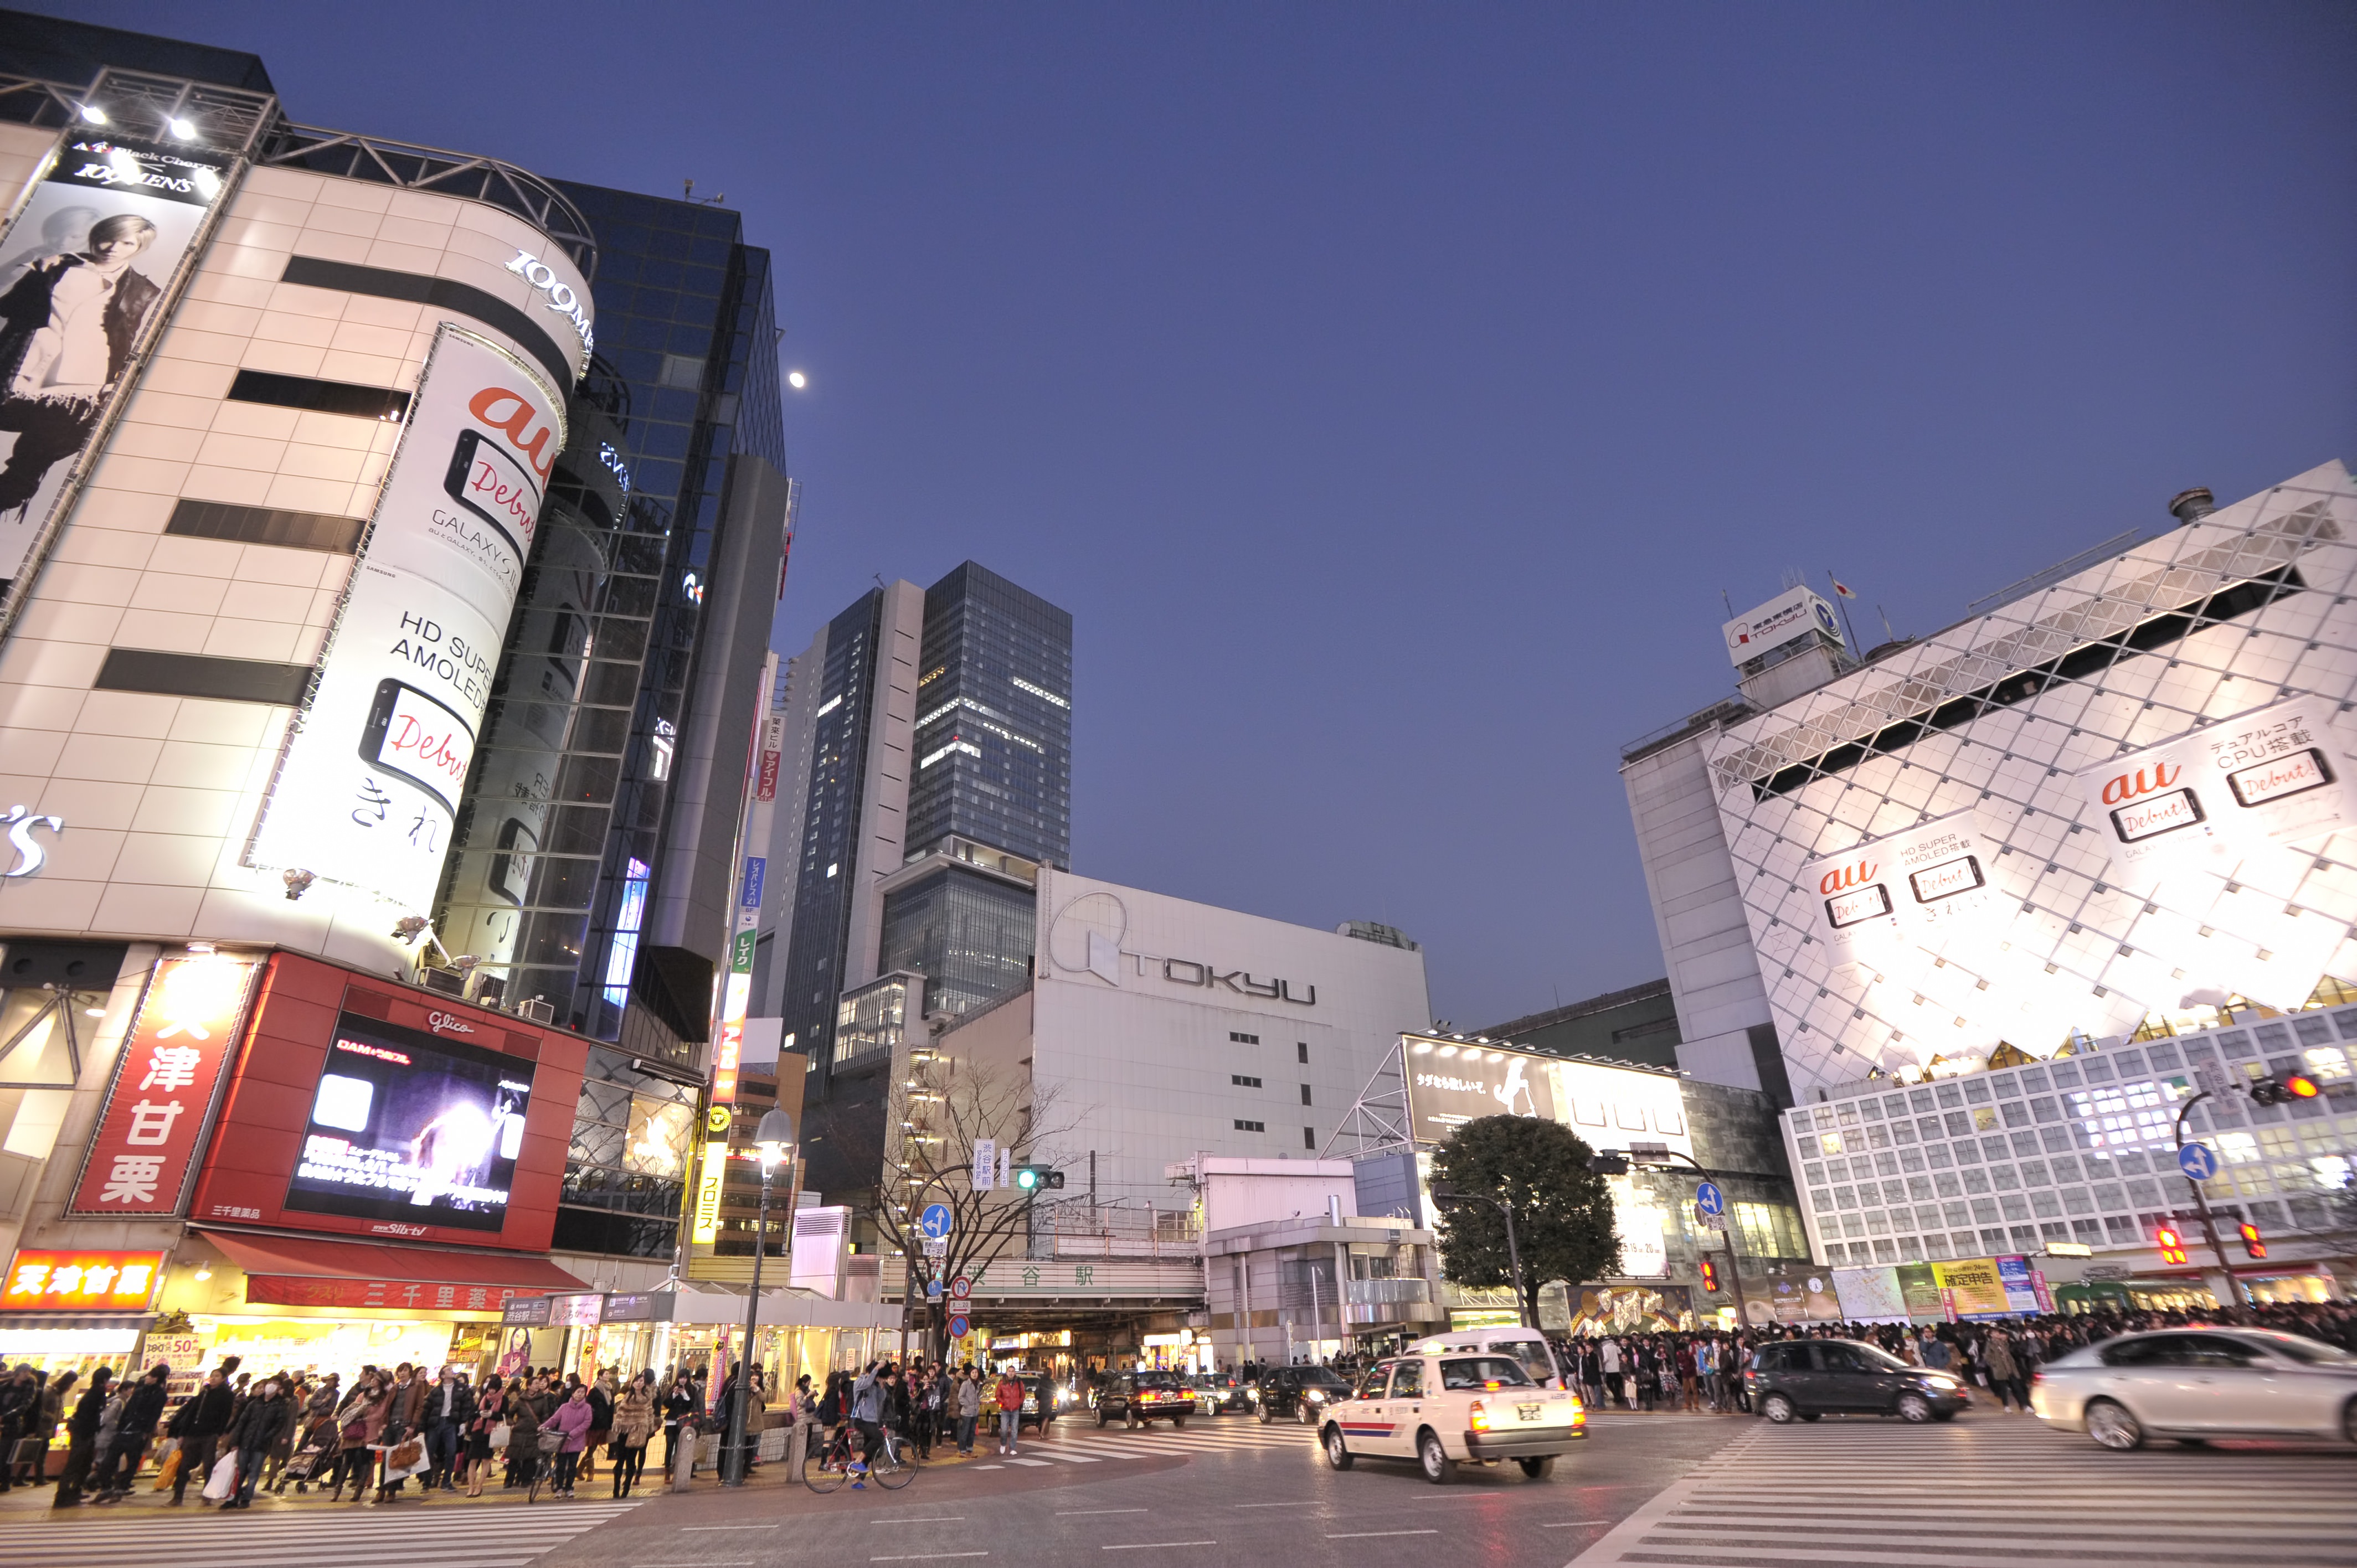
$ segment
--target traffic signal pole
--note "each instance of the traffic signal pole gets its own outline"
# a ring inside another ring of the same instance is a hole
[[[2236,1274],[2220,1240],[2202,1185],[2189,1175],[2184,1176],[2192,1191],[2208,1242],[2227,1282],[2232,1305],[2239,1309],[2246,1305],[2244,1297],[2244,1288]],[[2180,1154],[2185,1146],[2185,1125],[2188,1115],[2197,1103],[2212,1097],[2211,1090],[2203,1090],[2190,1097],[2178,1112],[2175,1124],[2175,1144]]]

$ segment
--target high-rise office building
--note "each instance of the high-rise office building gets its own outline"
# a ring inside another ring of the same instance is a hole
[[[756,977],[757,1009],[776,1015],[810,1076],[812,1182],[822,1190],[865,1185],[866,1157],[840,1158],[881,1101],[877,1079],[899,1033],[931,1013],[962,1014],[1021,985],[1031,974],[1036,928],[1033,881],[1041,864],[1061,865],[1070,855],[1071,615],[970,561],[926,590],[902,580],[870,591],[836,616],[785,670],[785,778],[770,849],[775,901]]]

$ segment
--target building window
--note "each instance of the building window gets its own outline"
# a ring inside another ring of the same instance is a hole
[[[1263,1086],[1263,1081],[1260,1078],[1238,1074],[1232,1076],[1232,1084],[1243,1087],[1259,1088]]]
[[[1312,1104],[1311,1086],[1303,1083],[1300,1087],[1301,1103],[1306,1106]]]
[[[1234,1130],[1257,1133],[1265,1131],[1263,1122],[1236,1119],[1233,1123]]]
[[[1260,1038],[1257,1035],[1232,1032],[1229,1036],[1230,1042],[1257,1045],[1261,1043]]]
[[[1308,1048],[1306,1042],[1297,1042],[1297,1061],[1306,1064],[1308,1060]]]
[[[1304,1127],[1304,1145],[1306,1150],[1315,1152],[1317,1145],[1315,1131],[1314,1127]]]

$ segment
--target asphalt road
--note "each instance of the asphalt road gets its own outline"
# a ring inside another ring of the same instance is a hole
[[[196,1568],[382,1568],[390,1562],[439,1568],[820,1568],[942,1562],[972,1568],[1157,1568],[1172,1562],[1373,1568],[1478,1562],[1485,1568],[1601,1568],[1616,1563],[2020,1568],[2039,1564],[2357,1564],[2357,1455],[2343,1448],[2233,1444],[2121,1455],[1982,1405],[1953,1424],[1917,1427],[1861,1417],[1778,1429],[1745,1417],[1598,1414],[1590,1437],[1540,1482],[1511,1467],[1463,1470],[1452,1486],[1431,1486],[1408,1463],[1362,1460],[1348,1474],[1329,1469],[1307,1429],[1232,1416],[1131,1433],[1067,1423],[1046,1443],[1028,1434],[1018,1454],[925,1467],[904,1490],[812,1494],[772,1465],[741,1490],[700,1479],[693,1491],[613,1505],[585,1487],[579,1502],[411,1500],[385,1509],[288,1498],[242,1515],[165,1509],[155,1497],[53,1519],[36,1507],[0,1509],[0,1560],[13,1568],[110,1568],[132,1561]]]

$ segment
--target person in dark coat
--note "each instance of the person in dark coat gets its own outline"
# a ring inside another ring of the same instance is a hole
[[[202,1482],[215,1461],[222,1434],[230,1429],[233,1400],[226,1369],[215,1369],[197,1392],[180,1405],[166,1426],[167,1434],[179,1441],[181,1462],[174,1477],[171,1506],[181,1506],[192,1475],[197,1477],[201,1498]]]
[[[112,1397],[113,1370],[102,1366],[93,1372],[90,1386],[76,1404],[68,1426],[70,1444],[69,1455],[52,1507],[68,1508],[82,1504],[82,1487],[92,1466],[97,1434],[106,1406]]]
[[[237,1425],[229,1435],[237,1457],[237,1485],[232,1498],[222,1505],[225,1509],[248,1509],[271,1448],[293,1429],[294,1405],[278,1379],[271,1379],[263,1383],[240,1412]]]
[[[38,1380],[29,1363],[20,1364],[13,1374],[0,1374],[0,1494],[11,1488],[16,1447],[38,1412],[39,1390]]]
[[[437,1381],[425,1391],[422,1419],[427,1455],[433,1466],[422,1479],[422,1489],[456,1492],[456,1477],[463,1462],[465,1428],[474,1416],[478,1398],[465,1376],[447,1364],[442,1368]]]
[[[98,1503],[110,1503],[128,1495],[150,1439],[154,1434],[164,1412],[169,1372],[168,1365],[159,1362],[150,1369],[126,1396],[109,1453],[100,1461]]]

